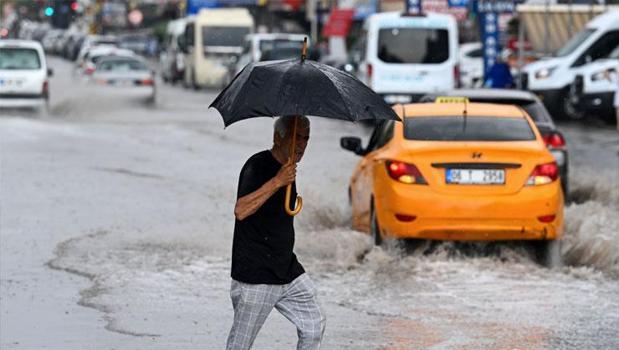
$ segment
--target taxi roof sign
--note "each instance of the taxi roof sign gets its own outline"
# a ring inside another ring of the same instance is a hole
[[[435,98],[435,103],[462,103],[466,104],[469,103],[469,99],[467,97],[449,96],[439,96]]]

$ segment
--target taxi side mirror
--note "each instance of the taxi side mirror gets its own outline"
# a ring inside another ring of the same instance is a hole
[[[361,139],[357,137],[342,137],[340,140],[340,144],[342,148],[353,152],[358,155],[364,155],[365,153],[363,148],[361,145]]]

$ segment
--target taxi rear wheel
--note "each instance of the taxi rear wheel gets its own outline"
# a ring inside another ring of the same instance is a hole
[[[545,240],[543,241],[537,241],[533,242],[533,246],[536,260],[541,265],[548,268],[558,267],[562,267],[561,246],[561,240]]]
[[[380,232],[380,228],[376,214],[373,200],[371,204],[370,221],[370,227],[371,235],[374,241],[375,245],[380,246],[378,245],[382,245],[383,239]]]

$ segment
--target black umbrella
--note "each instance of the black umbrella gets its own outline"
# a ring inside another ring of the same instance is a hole
[[[225,127],[240,120],[256,117],[291,116],[317,116],[351,121],[388,119],[389,120],[401,120],[384,100],[352,75],[329,66],[305,59],[306,42],[300,59],[277,61],[267,61],[248,64],[216,98],[210,106],[218,110],[223,118]],[[286,211],[291,215],[296,215],[302,208],[302,199],[298,196],[296,209],[292,210],[286,204]],[[286,203],[290,203],[291,184],[287,187]],[[296,135],[297,118],[295,118],[293,135]],[[292,146],[294,152],[295,137],[293,137]]]

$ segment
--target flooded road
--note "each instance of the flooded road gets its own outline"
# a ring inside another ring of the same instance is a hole
[[[83,349],[85,344],[94,349],[222,349],[233,318],[228,292],[234,201],[239,170],[247,157],[270,146],[273,128],[271,119],[248,120],[225,129],[217,111],[205,109],[216,93],[160,85],[155,105],[141,97],[94,89],[72,80],[67,62],[51,59],[56,75],[52,82],[52,110],[46,118],[11,111],[0,116],[1,173],[0,258],[2,349]],[[615,130],[564,124],[563,129],[570,147],[572,202],[566,207],[566,232],[562,252],[566,266],[550,269],[539,267],[526,247],[518,244],[426,244],[414,249],[391,242],[383,248],[374,248],[368,236],[351,229],[346,187],[358,157],[339,148],[340,136],[360,136],[367,142],[368,130],[353,124],[314,118],[310,143],[298,173],[298,188],[304,199],[304,210],[297,218],[297,256],[315,280],[328,318],[323,349],[619,349],[619,170],[619,136]],[[254,349],[291,349],[297,341],[294,327],[274,311],[257,338]]]

